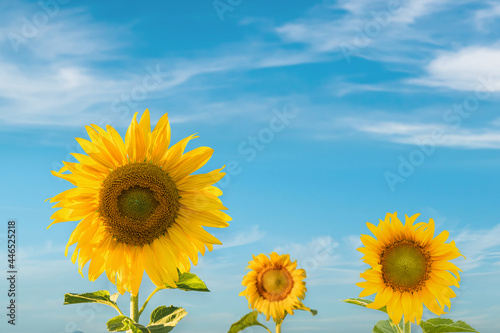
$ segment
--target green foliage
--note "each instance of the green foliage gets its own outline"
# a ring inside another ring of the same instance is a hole
[[[301,303],[295,307],[294,310],[296,309],[297,310],[309,311],[313,316],[317,315],[318,311],[305,306]]]
[[[177,324],[181,319],[187,315],[187,311],[183,308],[171,306],[160,306],[154,310],[151,314],[150,318],[150,322],[147,328],[151,333],[166,333],[171,331]]]
[[[424,333],[439,333],[472,332],[478,332],[463,321],[458,321],[454,322],[452,319],[442,318],[433,318],[426,321],[422,321],[420,325]],[[373,328],[372,332],[377,333],[394,333],[403,332],[403,323],[396,325],[390,319],[379,321]],[[341,301],[365,307],[374,301],[361,298],[352,298]],[[387,308],[385,306],[377,310],[387,313]],[[411,325],[411,323],[407,323],[407,325]]]
[[[257,319],[258,311],[253,311],[244,316],[237,322],[233,324],[228,332],[229,333],[236,333],[241,331],[248,327],[255,326],[260,326],[264,328],[270,333],[272,332],[264,325],[260,323]]]
[[[433,318],[426,321],[421,321],[420,325],[424,333],[440,333],[463,332],[474,332],[479,333],[463,321],[458,321],[454,322],[452,319],[442,318]]]
[[[150,331],[146,328],[140,324],[136,323],[128,317],[121,315],[113,318],[108,321],[107,324],[108,331],[113,332],[119,332],[131,330],[134,333],[149,333]]]
[[[118,307],[116,300],[118,298],[118,294],[114,294],[110,296],[110,293],[106,290],[101,290],[95,292],[89,293],[77,294],[73,293],[69,293],[65,294],[64,305],[72,304],[87,303],[99,303],[104,304],[115,308],[121,315],[122,313]]]
[[[372,330],[373,333],[399,333],[403,332],[400,326],[396,325],[391,322],[391,320],[382,320],[377,322],[377,323]]]
[[[176,287],[173,287],[166,285],[166,288],[171,289],[178,289],[186,291],[210,292],[205,283],[196,275],[192,273],[183,273],[179,275],[179,279],[177,283],[176,282]]]
[[[365,307],[369,304],[374,302],[372,300],[360,298],[349,298],[351,299],[341,300],[342,301],[351,304],[353,304]],[[383,307],[377,310],[387,313],[387,309],[386,306]]]
[[[115,306],[117,305],[115,301],[111,299],[109,292],[105,290],[101,290],[91,293],[87,293],[79,294],[69,293],[65,294],[64,305],[68,304],[89,303],[99,303],[106,304],[111,306]]]
[[[146,327],[135,322],[130,318],[122,315],[115,317],[108,321],[107,326],[109,332],[118,332],[131,330],[134,333],[166,333],[170,332],[183,317],[187,315],[187,312],[182,308],[172,306],[168,307],[164,306],[160,306],[151,313],[150,324]]]

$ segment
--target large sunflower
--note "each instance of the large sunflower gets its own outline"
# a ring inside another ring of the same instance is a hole
[[[293,316],[293,310],[300,308],[304,309],[306,307],[300,301],[304,299],[306,290],[304,279],[306,278],[306,272],[302,269],[296,269],[297,263],[291,261],[289,255],[279,255],[274,252],[270,254],[270,258],[263,254],[257,256],[253,256],[253,260],[249,262],[248,269],[251,269],[243,279],[242,285],[247,288],[238,295],[244,296],[248,299],[250,307],[266,315],[266,321],[272,317],[276,323],[281,322],[287,313]]]
[[[363,297],[376,293],[375,301],[366,307],[377,309],[387,306],[387,311],[393,323],[399,323],[404,315],[405,323],[409,321],[419,324],[422,316],[423,304],[431,311],[439,316],[444,313],[445,304],[450,309],[450,298],[457,296],[449,286],[453,285],[459,287],[460,276],[458,272],[460,268],[448,261],[462,256],[453,241],[445,243],[450,233],[444,231],[434,238],[435,225],[431,218],[428,223],[422,222],[414,224],[420,213],[407,218],[404,226],[395,213],[387,214],[384,221],[380,220],[378,227],[368,222],[367,226],[377,239],[367,235],[362,235],[361,240],[365,246],[357,249],[364,254],[363,261],[372,267],[359,275],[367,281],[356,284],[363,289],[359,297]]]
[[[51,224],[68,221],[80,221],[70,236],[66,249],[66,256],[70,245],[77,244],[72,256],[73,263],[78,260],[80,274],[85,264],[90,261],[88,272],[89,279],[94,282],[104,271],[112,283],[116,284],[120,293],[129,292],[137,296],[144,270],[156,286],[174,285],[178,278],[178,271],[185,272],[190,269],[189,258],[196,266],[199,252],[205,254],[205,246],[211,251],[214,244],[221,244],[217,239],[203,229],[204,226],[226,228],[231,218],[220,210],[226,209],[218,198],[223,192],[212,185],[225,176],[221,168],[205,174],[190,175],[209,160],[214,150],[208,147],[201,147],[184,153],[187,142],[198,136],[192,135],[170,147],[170,127],[167,114],[163,115],[151,132],[149,111],[145,110],[138,124],[135,114],[123,140],[114,128],[108,125],[105,130],[96,125],[86,126],[91,141],[80,138],[76,139],[88,155],[71,153],[80,163],[63,162],[64,166],[59,172],[51,171],[54,175],[70,182],[76,186],[53,197],[49,202],[59,202],[53,207],[62,207],[51,216],[54,220]]]

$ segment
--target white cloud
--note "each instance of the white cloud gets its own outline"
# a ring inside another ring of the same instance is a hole
[[[117,58],[114,52],[124,45],[121,40],[130,35],[129,28],[125,26],[111,25],[97,22],[91,18],[86,9],[82,8],[69,8],[56,2],[40,2],[36,3],[16,2],[11,1],[0,13],[0,44],[4,44],[0,52],[0,56],[7,58],[29,59],[31,63],[25,67],[30,67],[35,59],[39,62],[44,61],[60,60],[64,57],[71,57],[71,62],[76,58],[82,61],[89,59],[93,61],[106,59],[108,60]]]
[[[390,88],[381,84],[360,84],[345,82],[337,82],[328,87],[335,96],[342,97],[350,94],[362,92],[386,92],[391,91],[396,89]]]
[[[315,267],[329,265],[337,259],[339,259],[339,254],[334,254],[334,250],[340,245],[329,236],[323,236],[312,239],[309,243],[304,244],[294,243],[290,243],[283,246],[276,247],[273,251],[274,251],[280,254],[290,254],[291,260],[297,260],[299,266],[306,266]]]
[[[484,31],[490,30],[492,22],[496,19],[500,17],[500,3],[496,2],[490,2],[487,8],[481,9],[476,12],[475,16],[475,20],[477,28]]]
[[[467,230],[463,231],[453,238],[461,252],[467,259],[460,259],[459,267],[461,267],[465,272],[489,264],[493,261],[497,261],[500,256],[500,224],[497,224],[490,229],[476,230]]]
[[[423,85],[434,87],[442,87],[456,90],[471,91],[478,89],[482,91],[500,91],[500,47],[495,46],[487,47],[482,47],[474,46],[464,48],[457,51],[441,53],[427,65],[425,69],[428,74],[421,78],[408,80],[408,82]]]
[[[357,132],[366,134],[376,139],[402,144],[413,145],[431,144],[436,147],[446,147],[472,149],[500,149],[500,129],[493,127],[486,127],[470,129],[455,126],[445,122],[441,123],[416,123],[401,121],[391,121],[372,119],[366,116],[362,119],[354,118],[345,118],[337,120],[337,126],[344,127],[348,127]],[[436,136],[437,131],[443,134],[441,136]]]
[[[374,6],[372,5],[378,1],[362,0],[338,0],[333,4],[327,5],[328,8],[335,9],[341,9],[351,13],[351,14],[355,15],[359,15],[363,14],[368,6]]]
[[[236,234],[226,234],[221,240],[223,244],[222,246],[218,246],[213,249],[225,249],[233,247],[247,245],[258,241],[266,234],[260,231],[258,225],[253,225],[250,230],[243,231]],[[228,239],[227,241],[224,239]]]
[[[361,244],[359,235],[351,235],[341,239],[338,243],[330,236],[319,236],[306,243],[291,243],[276,247],[273,251],[279,254],[289,254],[292,260],[297,260],[297,267],[305,269],[307,276],[307,284],[317,286],[336,285],[351,284],[359,278],[359,274],[362,270],[363,263],[359,260],[362,254],[356,250]]]
[[[0,98],[0,121],[3,126],[22,125],[45,125],[66,126],[81,122],[97,115],[95,110],[90,111],[95,104],[109,101],[111,97],[125,90],[128,79],[111,78],[89,64],[111,59],[111,54],[119,48],[117,33],[126,30],[120,27],[112,28],[95,22],[81,9],[69,10],[60,5],[54,15],[49,16],[37,5],[17,3],[0,13],[0,30],[2,51],[0,53]],[[44,24],[36,23],[35,17],[47,17]],[[31,32],[26,26],[35,25]]]
[[[277,28],[276,31],[285,41],[295,43],[305,43],[310,45],[317,52],[337,51],[340,44],[344,42],[349,42],[350,40],[347,34],[352,34],[352,32],[349,28],[356,23],[350,20],[350,25],[346,26],[340,22],[320,22],[302,22],[288,23]]]
[[[335,5],[329,6],[332,8],[339,8],[347,11],[356,16],[368,16],[369,13],[375,10],[394,8],[398,10],[398,15],[394,19],[395,21],[408,23],[412,23],[417,19],[442,10],[445,4],[451,1],[447,0],[424,0],[390,1],[384,0],[380,1],[360,0],[339,0]]]
[[[70,9],[63,8],[31,37],[21,44],[17,53],[12,47],[9,37],[13,34],[23,37],[23,22],[17,18],[29,18],[42,10],[36,6],[21,4],[9,6],[9,11],[0,12],[0,78],[0,122],[5,128],[50,126],[55,127],[80,126],[84,124],[118,122],[112,125],[127,125],[140,102],[146,100],[150,101],[163,98],[171,98],[187,82],[197,78],[206,86],[219,84],[228,85],[224,73],[235,71],[245,71],[257,68],[278,67],[320,61],[321,57],[309,51],[284,51],[279,44],[251,43],[242,43],[208,51],[206,56],[189,59],[146,59],[135,59],[131,67],[122,49],[128,46],[124,40],[134,42],[130,27],[103,24],[91,18],[85,9]],[[184,111],[178,118],[179,122],[194,121],[207,118],[210,114],[202,107],[192,114]],[[118,65],[111,70],[108,64],[112,60]]]
[[[408,1],[404,1],[404,2],[401,8],[401,14],[395,17],[396,21],[407,23],[414,23],[418,19],[439,11],[445,9],[445,5],[446,5],[451,1],[447,0],[412,0]]]
[[[418,62],[420,57],[414,57],[418,51],[416,43],[435,43],[428,33],[428,28],[418,29],[410,26],[418,19],[444,9],[450,2],[446,0],[433,1],[429,0],[414,0],[402,2],[394,1],[375,1],[357,0],[353,1],[341,0],[332,5],[324,4],[311,8],[309,16],[283,24],[275,29],[276,33],[286,42],[307,44],[313,51],[321,53],[328,52],[339,52],[345,56],[350,57],[351,53],[355,56],[390,62]],[[345,13],[339,14],[339,9],[344,10]],[[419,52],[427,52],[427,49],[423,49]]]

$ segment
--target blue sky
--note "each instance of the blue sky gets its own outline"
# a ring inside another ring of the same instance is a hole
[[[500,5],[495,2],[436,0],[380,1],[376,0],[300,1],[218,1],[214,1],[134,2],[44,0],[40,2],[4,1],[0,4],[0,141],[2,182],[0,220],[17,219],[19,226],[18,324],[14,329],[1,320],[1,332],[48,332],[52,333],[105,332],[105,322],[115,313],[103,306],[62,306],[63,293],[113,289],[104,276],[93,283],[80,277],[75,266],[64,255],[65,244],[76,223],[57,224],[46,231],[53,210],[44,200],[72,186],[50,174],[69,158],[67,153],[80,151],[74,137],[85,137],[84,124],[113,125],[123,136],[133,114],[149,107],[153,124],[167,111],[171,120],[173,142],[193,133],[201,135],[188,147],[209,146],[216,150],[203,172],[225,165],[233,165],[219,185],[224,191],[223,200],[234,220],[228,229],[211,230],[224,244],[202,258],[192,271],[202,277],[212,292],[205,294],[165,291],[153,297],[148,310],[163,304],[184,306],[189,314],[175,329],[179,332],[226,332],[232,323],[249,311],[246,300],[238,295],[247,263],[255,253],[286,252],[308,271],[306,305],[319,310],[317,317],[302,312],[284,321],[283,332],[367,332],[385,315],[343,303],[338,300],[359,295],[360,290],[355,284],[366,267],[361,260],[359,235],[368,232],[365,222],[375,223],[388,212],[398,211],[399,215],[421,213],[421,221],[435,220],[438,231],[447,230],[467,259],[455,261],[465,271],[448,317],[467,321],[482,333],[493,332],[498,328],[493,319],[499,313],[500,234],[497,181],[500,164],[500,117],[498,110],[500,86]],[[146,278],[141,288],[142,299],[154,288]],[[128,296],[121,296],[118,303],[127,310]],[[4,243],[6,226],[0,232]]]

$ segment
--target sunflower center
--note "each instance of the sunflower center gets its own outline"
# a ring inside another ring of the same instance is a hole
[[[257,281],[257,285],[259,294],[265,298],[271,301],[279,301],[285,299],[290,293],[293,286],[293,281],[292,277],[288,271],[284,268],[270,268],[263,271],[259,274]]]
[[[421,246],[413,241],[404,240],[395,243],[386,248],[381,255],[382,275],[385,284],[401,292],[410,292],[420,290],[423,286],[429,277],[430,265],[430,256],[426,250]]]
[[[131,245],[142,245],[150,243],[166,232],[168,228],[175,220],[180,205],[178,191],[175,184],[166,172],[159,166],[149,163],[134,163],[122,166],[112,171],[103,181],[99,194],[99,214],[105,226],[117,241]]]

